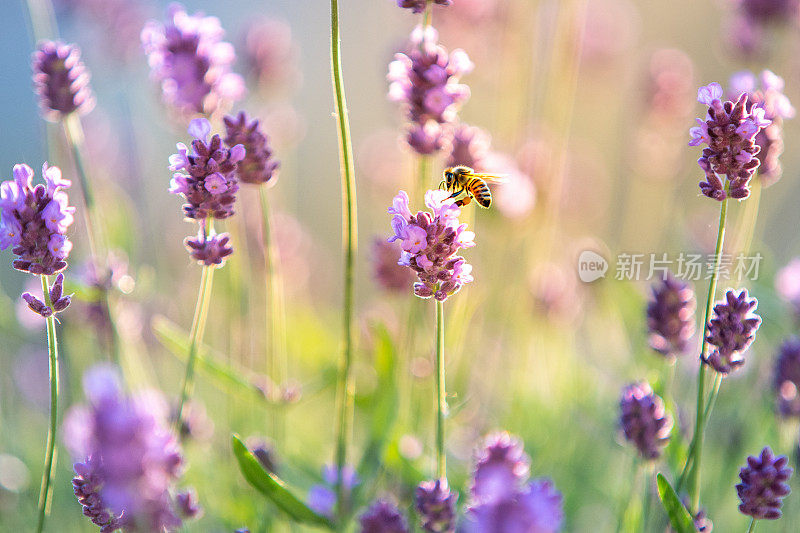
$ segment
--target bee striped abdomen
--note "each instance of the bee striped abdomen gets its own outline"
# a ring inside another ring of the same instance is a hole
[[[492,201],[491,192],[485,181],[479,178],[473,178],[467,185],[467,189],[474,198],[478,204],[485,208],[489,208]]]

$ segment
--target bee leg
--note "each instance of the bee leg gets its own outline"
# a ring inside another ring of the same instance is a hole
[[[454,192],[449,198],[454,198],[458,196],[459,195],[464,192],[464,190],[463,188],[459,190]]]
[[[446,189],[446,181],[442,180],[439,185],[438,188],[439,190],[443,190]]]

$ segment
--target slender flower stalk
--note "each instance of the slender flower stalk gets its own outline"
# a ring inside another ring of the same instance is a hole
[[[695,431],[691,446],[691,452],[687,459],[687,465],[691,460],[692,466],[688,473],[689,491],[691,497],[692,511],[696,512],[699,508],[700,496],[699,491],[701,458],[705,425],[710,412],[706,412],[705,395],[705,374],[708,345],[707,335],[708,331],[708,322],[711,317],[719,274],[719,265],[724,244],[725,229],[727,220],[728,197],[721,201],[718,233],[715,250],[714,265],[709,285],[704,322],[703,337],[700,354],[701,360],[698,372],[698,388],[695,427]],[[713,394],[719,390],[719,385],[715,384]]]
[[[45,520],[50,510],[52,495],[52,484],[54,476],[57,458],[55,443],[58,424],[58,400],[59,388],[58,349],[55,322],[55,314],[46,317],[49,361],[50,399],[50,423],[47,438],[44,466],[39,495],[37,533],[41,533],[44,528]],[[48,276],[41,275],[41,282],[45,303],[48,307],[52,306]]]
[[[353,325],[354,301],[354,266],[357,249],[357,232],[356,189],[353,153],[343,79],[341,61],[338,0],[331,0],[331,56],[332,78],[335,106],[335,112],[338,123],[339,157],[340,157],[343,201],[344,294],[343,299],[343,349],[339,365],[337,384],[337,432],[336,463],[337,471],[342,472],[346,464],[355,388],[351,371],[355,333]],[[343,528],[348,510],[345,503],[342,476],[338,475],[336,483],[338,524],[339,528]]]
[[[197,355],[204,334],[212,289],[215,266],[204,264],[202,268],[201,281],[190,334],[190,341],[187,364],[175,424],[175,428],[180,428],[183,422],[183,416],[185,405],[192,393],[194,384],[194,373]],[[209,218],[208,223],[209,232],[213,224],[213,219]]]
[[[446,387],[445,374],[444,345],[444,318],[443,301],[436,300],[435,304],[436,324],[436,375],[437,411],[436,449],[437,461],[437,479],[446,479],[445,426],[445,419],[447,415]]]

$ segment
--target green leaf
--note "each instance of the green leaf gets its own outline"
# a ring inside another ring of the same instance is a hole
[[[272,473],[265,470],[257,459],[248,449],[237,434],[232,434],[233,451],[243,475],[248,482],[296,522],[334,529],[334,525],[331,520],[316,513],[290,491],[285,482]]]
[[[672,528],[678,533],[696,533],[696,529],[694,525],[693,519],[680,500],[674,489],[662,474],[658,472],[657,477],[657,484],[660,501],[669,518]]]
[[[218,382],[236,391],[248,391],[253,393],[262,400],[269,401],[262,388],[253,380],[243,375],[245,373],[217,360],[220,358],[210,355],[209,350],[206,346],[200,345],[196,357],[197,366]],[[190,341],[187,333],[173,322],[161,315],[157,315],[152,320],[152,330],[163,346],[183,362],[186,363]]]

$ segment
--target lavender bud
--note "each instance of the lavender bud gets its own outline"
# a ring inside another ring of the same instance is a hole
[[[408,528],[405,519],[395,505],[384,500],[376,500],[359,519],[361,533],[408,533]]]
[[[620,401],[620,425],[626,439],[635,445],[642,457],[649,460],[656,459],[661,455],[662,448],[667,444],[672,427],[672,419],[665,409],[661,398],[654,394],[649,384],[645,382],[630,384],[623,389]]]
[[[241,111],[236,117],[228,116],[224,118],[226,132],[225,144],[231,148],[238,144],[244,146],[246,153],[245,158],[238,162],[237,175],[241,182],[256,184],[268,183],[276,174],[280,164],[272,158],[272,151],[269,146],[268,139],[259,126],[259,120],[255,119],[249,122],[245,112]]]
[[[455,531],[456,519],[456,505],[458,497],[458,493],[450,490],[446,478],[437,480],[425,481],[419,484],[415,490],[415,508],[420,517],[422,529],[430,533],[450,533]]]
[[[670,275],[652,286],[652,299],[648,302],[647,311],[647,323],[650,334],[649,339],[650,346],[656,351],[668,357],[675,357],[686,352],[689,347],[689,342],[695,331],[694,322],[694,315],[696,306],[694,293],[689,284],[678,280]]]
[[[745,364],[743,354],[753,341],[757,330],[761,323],[761,317],[752,312],[757,308],[757,299],[748,299],[747,289],[742,289],[737,296],[733,290],[726,291],[726,301],[718,303],[714,306],[714,314],[708,324],[707,342],[715,349],[703,360],[718,372],[725,375]]]
[[[787,466],[788,460],[786,456],[775,457],[770,447],[765,447],[759,456],[748,456],[747,465],[741,468],[739,476],[742,482],[736,485],[737,494],[740,500],[739,510],[744,514],[759,519],[775,520],[781,517],[782,499],[792,491],[787,482],[793,473],[793,469]]]
[[[491,503],[506,499],[519,490],[524,481],[528,478],[530,470],[530,459],[524,450],[522,441],[506,432],[499,432],[487,436],[475,457],[475,463],[470,490],[471,499],[473,503]]]
[[[53,310],[44,303],[29,292],[22,293],[22,298],[24,299],[28,306],[33,312],[38,314],[45,318],[49,317],[53,314]]]
[[[773,383],[777,398],[777,405],[778,413],[783,417],[800,417],[800,338],[790,337],[781,345],[775,366]]]
[[[723,92],[719,83],[713,83],[698,90],[698,101],[708,106],[708,112],[705,119],[697,119],[698,125],[690,129],[691,140],[689,146],[697,146],[703,143],[709,145],[703,151],[698,163],[706,175],[706,181],[700,183],[700,188],[703,194],[711,198],[721,201],[728,197],[742,200],[750,195],[749,182],[761,162],[755,157],[760,151],[760,147],[756,145],[755,138],[763,128],[770,125],[771,121],[767,119],[763,108],[749,105],[747,95],[742,93],[736,101],[722,101]],[[728,181],[725,185],[720,179],[719,175],[724,175]]]
[[[491,140],[489,134],[480,128],[467,125],[468,124],[459,124],[453,130],[448,159],[445,166],[451,167],[460,165],[469,167],[479,172],[486,171],[486,160],[490,154],[490,146]]]
[[[428,2],[431,2],[439,5],[446,6],[450,5],[452,2],[452,0],[397,0],[397,5],[402,8],[411,9],[413,13],[422,13],[425,9]]]
[[[80,58],[80,49],[74,45],[50,41],[41,41],[33,55],[32,63],[34,87],[38,95],[43,115],[48,121],[57,122],[67,115],[76,111],[81,114],[89,113],[96,103],[89,82],[90,76]]]
[[[179,493],[175,496],[178,512],[183,519],[194,519],[202,516],[202,508],[199,506],[196,492],[192,488]]]
[[[215,266],[220,267],[224,266],[225,258],[233,253],[233,248],[229,245],[230,235],[226,233],[219,234],[213,233],[205,235],[203,230],[201,229],[196,237],[192,238],[188,237],[184,240],[184,244],[192,257],[200,264],[207,266]]]
[[[141,41],[148,58],[152,77],[161,84],[163,101],[184,114],[201,113],[208,115],[242,97],[245,92],[244,81],[240,76],[231,72],[231,67],[235,60],[235,52],[231,44],[222,40],[224,32],[217,17],[206,17],[199,14],[189,15],[181,4],[173,4],[168,8],[166,25],[154,20],[147,22],[141,33]]]

